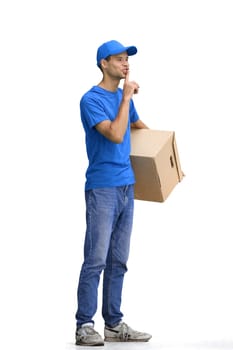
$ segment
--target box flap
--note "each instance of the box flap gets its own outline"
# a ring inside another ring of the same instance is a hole
[[[170,131],[166,131],[147,129],[131,129],[131,135],[134,137],[131,137],[131,155],[144,156],[152,157],[160,151],[167,142],[167,141],[169,137],[173,137],[174,132]]]
[[[177,171],[179,179],[179,182],[183,179],[184,175],[183,171],[181,169],[180,159],[179,158],[177,146],[175,137],[175,133],[174,132],[173,139],[173,147],[175,159]]]

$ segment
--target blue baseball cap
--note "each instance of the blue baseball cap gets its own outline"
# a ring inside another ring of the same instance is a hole
[[[97,66],[101,67],[100,66],[100,62],[102,59],[106,59],[108,56],[115,55],[119,54],[126,51],[129,56],[133,55],[137,53],[137,48],[134,46],[124,46],[119,42],[115,40],[111,40],[102,44],[98,49],[97,52]]]

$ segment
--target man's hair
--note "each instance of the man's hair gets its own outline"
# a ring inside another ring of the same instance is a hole
[[[111,55],[110,55],[106,57],[105,60],[109,62],[111,58]],[[101,62],[99,66],[98,66],[101,71],[102,72],[103,72],[101,64]]]

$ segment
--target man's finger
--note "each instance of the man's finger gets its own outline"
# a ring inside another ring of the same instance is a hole
[[[127,70],[125,78],[125,81],[128,82],[129,80],[129,70]]]

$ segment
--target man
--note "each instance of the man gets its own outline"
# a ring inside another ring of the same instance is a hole
[[[86,147],[89,163],[86,173],[85,195],[86,203],[86,233],[84,247],[84,260],[80,273],[78,289],[78,309],[76,315],[77,328],[76,333],[76,345],[104,345],[104,341],[147,341],[151,338],[150,334],[135,331],[122,321],[123,315],[120,309],[124,275],[127,270],[127,264],[133,220],[134,194],[134,186],[135,180],[130,161],[130,127],[143,128],[147,127],[139,118],[132,99],[133,94],[138,93],[139,85],[134,81],[129,81],[129,66],[128,57],[137,53],[137,49],[134,45],[126,47],[117,41],[111,40],[100,46],[97,52],[97,65],[103,73],[103,77],[100,83],[89,90],[81,99],[80,104],[81,118],[86,136]],[[98,289],[100,276],[103,271],[103,290],[102,315],[105,322],[104,339],[94,328],[93,318],[97,310]],[[119,88],[119,83],[124,78],[123,88]]]

